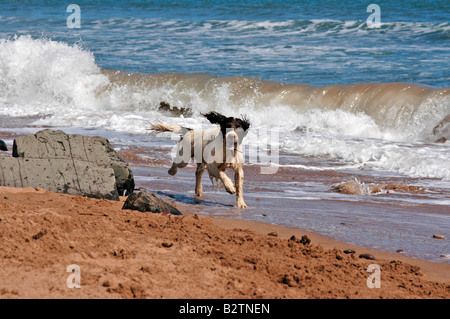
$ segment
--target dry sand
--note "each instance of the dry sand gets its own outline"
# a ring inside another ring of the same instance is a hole
[[[41,189],[20,189],[0,187],[0,298],[241,298],[450,298],[450,265],[423,261],[375,251],[340,243],[324,237],[297,230],[260,223],[198,217],[185,211],[182,206],[176,205],[186,216],[178,217],[153,214],[121,209],[124,198],[118,202],[52,193]],[[371,263],[381,266],[381,288],[368,288],[367,279],[371,274],[366,269]],[[67,279],[71,274],[65,270],[72,264],[80,266],[81,288],[68,288]],[[378,260],[368,260],[357,257],[362,253],[372,253]],[[305,233],[312,240],[309,245],[300,239]],[[343,249],[354,249],[356,254],[344,254]]]

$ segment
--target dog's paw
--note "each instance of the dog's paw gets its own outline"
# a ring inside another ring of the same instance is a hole
[[[177,173],[177,167],[172,167],[168,170],[168,174],[173,176],[174,175]]]
[[[238,208],[242,208],[244,209],[249,207],[242,201],[238,201],[240,202],[237,202],[237,206]]]
[[[225,187],[226,191],[231,194],[235,194],[236,192],[236,188],[233,186],[227,186],[229,187]]]
[[[203,197],[203,191],[196,191],[195,194],[197,197]]]

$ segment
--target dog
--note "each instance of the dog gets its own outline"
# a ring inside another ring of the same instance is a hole
[[[242,118],[228,117],[214,111],[205,114],[200,113],[207,118],[210,123],[220,125],[213,128],[202,130],[195,130],[173,124],[161,123],[154,124],[150,123],[150,130],[152,130],[157,134],[163,132],[170,132],[181,134],[180,140],[177,144],[177,150],[176,155],[171,167],[167,172],[171,175],[175,175],[178,168],[184,168],[193,158],[197,165],[195,176],[196,176],[195,194],[199,197],[203,197],[203,189],[201,179],[205,170],[207,170],[211,179],[215,178],[217,182],[221,181],[226,191],[231,194],[236,194],[236,206],[239,208],[248,208],[244,201],[243,194],[244,173],[243,166],[244,159],[242,149],[242,142],[251,125],[248,117],[242,115]],[[235,175],[235,184],[224,172],[226,168],[233,168]]]

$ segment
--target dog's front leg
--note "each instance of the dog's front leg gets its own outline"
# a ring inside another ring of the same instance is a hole
[[[197,164],[196,175],[196,181],[195,192],[197,196],[201,197],[203,196],[203,192],[202,183],[201,181],[203,173],[206,167],[204,163],[199,163]]]
[[[235,169],[235,175],[236,193],[237,199],[236,203],[238,208],[248,208],[244,201],[243,194],[244,173],[242,165],[238,165]]]
[[[232,180],[221,170],[215,165],[213,164],[206,164],[209,166],[207,166],[209,174],[221,180],[227,192],[231,194],[235,194],[236,193],[236,189],[234,185]]]

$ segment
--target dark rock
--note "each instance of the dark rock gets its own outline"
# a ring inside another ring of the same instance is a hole
[[[435,142],[438,143],[444,143],[448,140],[450,139],[450,114],[448,114],[440,123],[433,128],[433,134],[436,138]]]
[[[446,239],[445,236],[437,234],[435,234],[434,233],[433,238],[438,239],[446,240],[444,239]]]
[[[188,117],[192,116],[192,111],[189,109],[182,107],[172,106],[168,103],[163,101],[159,104],[158,110],[167,112],[168,113],[171,115],[178,117],[179,117],[182,115]]]
[[[361,254],[360,253],[359,258],[362,258],[372,260],[376,260],[376,257],[375,259],[374,255],[367,253],[363,253],[365,254]]]
[[[279,235],[275,232],[271,232],[266,235],[270,236],[274,236],[275,237]]]
[[[355,250],[349,249],[347,249],[343,251],[346,255],[347,254],[355,253]]]
[[[124,204],[122,209],[126,209],[137,210],[141,212],[162,213],[170,214],[175,215],[182,215],[180,211],[173,206],[165,202],[152,193],[145,191],[140,192],[129,195]]]
[[[8,151],[8,149],[6,143],[2,140],[0,140],[0,151]]]

